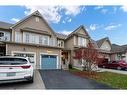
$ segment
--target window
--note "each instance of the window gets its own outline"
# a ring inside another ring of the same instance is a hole
[[[27,60],[26,59],[18,58],[0,58],[0,65],[13,65],[26,64],[27,62]]]
[[[62,40],[58,40],[57,46],[62,47],[63,47],[64,43]]]
[[[49,36],[39,36],[39,44],[48,45],[49,45]]]
[[[63,41],[61,41],[61,47],[63,47]]]
[[[49,37],[47,36],[43,36],[43,43],[44,45],[48,45]]]
[[[78,45],[81,46],[86,46],[86,39],[82,37],[79,37],[78,40]]]
[[[0,37],[3,37],[4,35],[4,33],[2,32],[0,32]]]
[[[25,42],[28,43],[29,43],[29,34],[26,34],[26,37]]]
[[[39,36],[39,44],[43,44],[43,37],[41,36]]]
[[[34,18],[36,19],[36,22],[39,22],[39,17]]]
[[[20,32],[16,32],[15,41],[17,42],[21,42],[21,36]]]
[[[31,38],[32,43],[35,43],[36,37],[35,39],[35,35],[32,35],[32,40]]]

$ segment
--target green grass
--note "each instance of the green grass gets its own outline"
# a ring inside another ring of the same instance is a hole
[[[115,88],[123,89],[127,89],[127,75],[120,74],[108,72],[101,72],[97,74],[99,77],[98,79],[94,79],[97,81],[111,86]]]
[[[120,89],[127,89],[127,75],[114,73],[108,72],[97,72],[96,74],[97,78],[95,77],[91,77],[87,75],[85,74],[87,74],[85,70],[85,72],[83,71],[78,70],[78,69],[73,68],[68,70],[74,74],[76,74],[78,72],[83,73],[80,75],[78,75],[82,77],[84,73],[84,76],[86,76],[91,79],[96,80],[98,82],[109,85],[109,86]]]

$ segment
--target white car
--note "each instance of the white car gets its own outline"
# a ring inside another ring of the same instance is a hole
[[[34,78],[34,72],[33,67],[28,58],[21,57],[9,56],[2,56],[4,57],[0,57],[0,83],[16,82],[19,81],[28,81],[32,83]]]

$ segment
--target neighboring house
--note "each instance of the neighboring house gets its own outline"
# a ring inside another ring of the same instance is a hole
[[[79,60],[75,60],[74,58],[75,54],[74,50],[81,47],[87,47],[87,46],[90,41],[90,37],[86,30],[85,29],[83,25],[80,26],[71,33],[69,34],[65,40],[65,45],[64,52],[63,52],[66,56],[65,55],[65,60],[64,61],[66,61],[66,60],[70,62],[67,63],[72,63],[73,65],[77,67],[81,67],[81,64],[77,64]]]
[[[112,61],[117,60],[125,60],[127,63],[127,45],[122,45],[122,46],[114,44],[112,44],[112,53],[111,51],[112,55],[111,53],[111,59]]]
[[[104,59],[108,59],[109,62],[111,59],[111,52],[112,46],[110,41],[108,37],[106,37],[104,38],[96,41],[96,42],[100,53],[104,55],[103,56],[106,58]]]

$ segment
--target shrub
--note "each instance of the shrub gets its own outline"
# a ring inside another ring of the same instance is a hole
[[[67,65],[69,66],[69,69],[72,69],[72,64]]]

